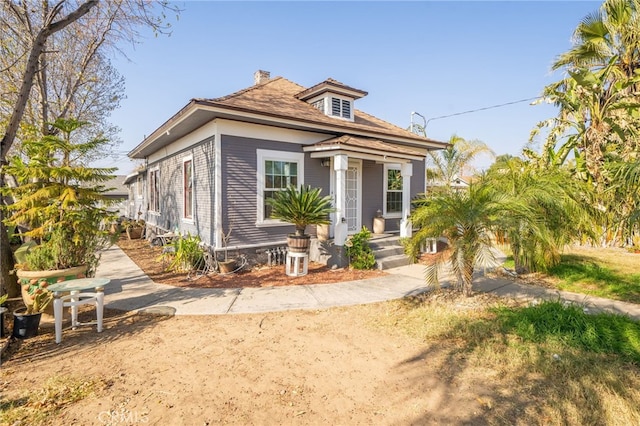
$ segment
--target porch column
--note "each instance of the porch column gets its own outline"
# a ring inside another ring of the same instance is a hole
[[[412,226],[409,218],[410,216],[410,183],[413,170],[412,163],[403,163],[401,166],[401,173],[403,185],[402,190],[402,218],[400,224],[400,237],[412,237]]]
[[[348,166],[348,156],[343,154],[334,155],[335,187],[335,208],[334,241],[335,245],[342,246],[347,238],[347,226],[345,214],[346,200],[346,173]]]

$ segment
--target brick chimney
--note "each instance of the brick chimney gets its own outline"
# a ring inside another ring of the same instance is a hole
[[[270,78],[270,72],[268,71],[259,70],[254,73],[254,85],[257,85],[265,82],[269,80]]]

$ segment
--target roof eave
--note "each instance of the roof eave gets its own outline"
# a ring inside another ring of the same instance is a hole
[[[196,105],[198,101],[196,99],[192,99],[186,105],[159,127],[150,135],[144,138],[143,141],[130,151],[127,155],[132,158],[141,158],[140,154],[156,140],[164,134],[169,135],[172,128],[181,121],[197,109]]]
[[[207,111],[211,113],[210,120],[220,117],[242,121],[261,123],[279,127],[292,128],[329,134],[346,133],[368,137],[373,137],[433,150],[445,148],[448,144],[419,136],[411,137],[395,135],[382,131],[355,129],[347,125],[343,125],[339,122],[332,124],[319,123],[315,121],[298,118],[292,118],[266,112],[257,112],[251,109],[226,105],[214,101],[201,99],[193,99],[128,153],[129,158],[144,158],[156,150],[152,148],[159,140],[164,139],[162,146],[174,141],[177,137],[171,135],[172,130],[183,121],[197,111]],[[198,127],[187,130],[192,131]]]
[[[421,155],[374,149],[360,147],[356,146],[339,144],[331,144],[333,145],[319,146],[313,146],[303,147],[304,152],[310,152],[311,158],[319,158],[327,155],[330,153],[334,154],[340,152],[350,152],[364,154],[376,155],[385,158],[391,157],[406,160],[412,160],[423,161],[426,155]]]
[[[425,144],[433,149],[442,149],[446,147],[447,143],[429,139],[417,135],[410,137],[390,134],[384,131],[367,130],[363,130],[344,125],[338,122],[331,124],[319,123],[315,121],[298,118],[291,118],[276,114],[271,114],[267,112],[256,112],[246,108],[217,104],[219,103],[203,100],[197,100],[198,105],[204,105],[228,110],[239,111],[258,116],[270,117],[279,119],[279,121],[270,123],[271,125],[284,124],[286,121],[293,124],[298,123],[306,123],[304,130],[309,130],[330,133],[347,133],[368,136],[380,137],[389,140],[412,144],[420,144],[423,148]]]

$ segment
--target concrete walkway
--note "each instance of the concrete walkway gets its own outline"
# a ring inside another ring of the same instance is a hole
[[[371,303],[397,299],[421,293],[428,290],[423,278],[424,266],[412,265],[386,270],[390,275],[364,280],[326,284],[254,288],[209,289],[183,288],[155,283],[116,245],[103,252],[96,276],[110,278],[111,282],[105,289],[105,307],[128,311],[142,311],[178,315],[213,315],[269,312],[299,309],[315,309]],[[591,311],[607,310],[612,312],[625,314],[640,320],[640,305],[615,301],[519,284],[507,279],[491,279],[480,276],[474,280],[474,291],[492,292],[501,296],[528,299],[549,299],[558,298],[583,304]]]

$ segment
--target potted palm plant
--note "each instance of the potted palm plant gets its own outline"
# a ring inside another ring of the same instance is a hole
[[[114,168],[88,168],[82,162],[86,154],[97,149],[106,143],[106,139],[98,138],[85,142],[78,142],[74,132],[87,124],[73,119],[59,119],[52,123],[53,134],[43,136],[39,139],[23,141],[22,155],[13,157],[2,172],[13,176],[18,184],[14,187],[4,188],[3,194],[11,197],[14,202],[7,207],[10,213],[5,223],[10,226],[18,226],[28,229],[23,235],[38,243],[28,250],[16,267],[25,305],[34,305],[36,296],[49,284],[70,279],[92,276],[99,261],[99,250],[110,245],[114,238],[102,223],[109,223],[116,218],[108,212],[109,201],[103,194],[107,189],[101,183],[111,179]]]
[[[290,252],[307,252],[309,249],[310,236],[304,233],[308,225],[316,225],[329,224],[328,215],[335,210],[331,207],[331,196],[321,196],[321,189],[308,186],[302,186],[298,189],[295,185],[291,185],[282,191],[275,192],[273,198],[266,200],[267,204],[271,207],[271,213],[270,218],[277,219],[293,224],[295,227],[295,234],[289,234],[287,240]]]

